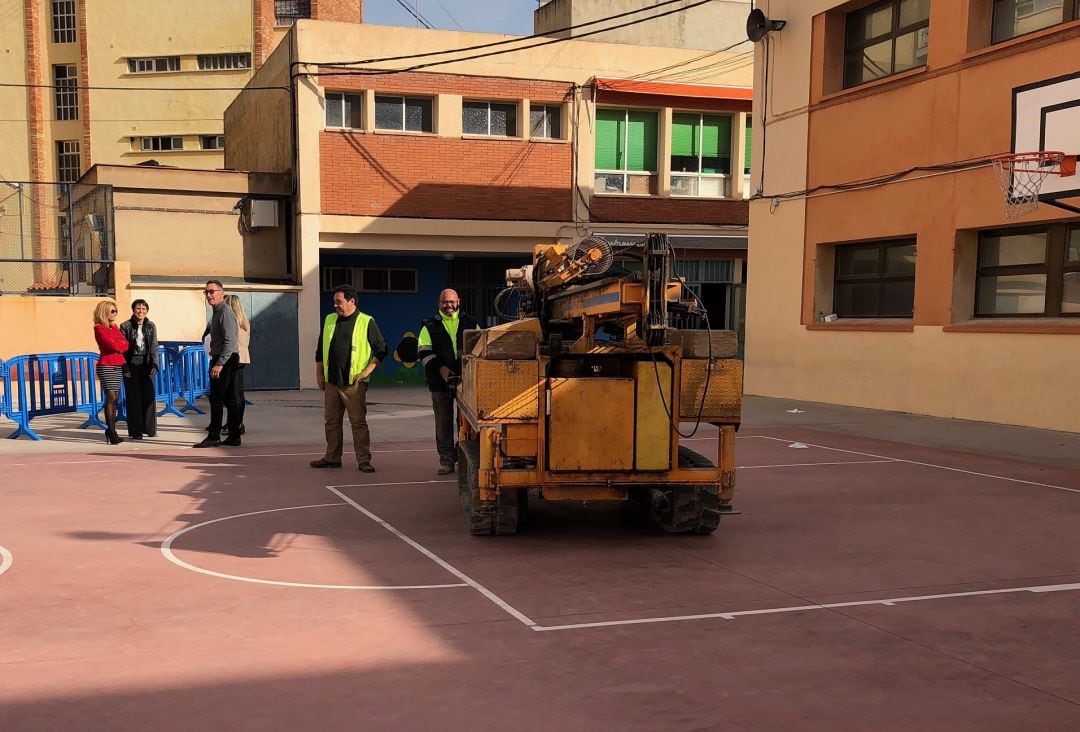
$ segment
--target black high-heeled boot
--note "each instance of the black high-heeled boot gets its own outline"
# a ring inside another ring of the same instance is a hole
[[[115,445],[119,444],[123,442],[123,440],[114,429],[106,429],[106,441],[111,445]]]

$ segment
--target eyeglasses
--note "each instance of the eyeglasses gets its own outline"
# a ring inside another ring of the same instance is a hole
[[[212,289],[208,289],[203,291],[205,296],[206,295],[211,295],[217,292],[222,292],[222,290]]]

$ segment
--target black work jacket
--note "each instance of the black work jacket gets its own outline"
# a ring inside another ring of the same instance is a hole
[[[425,377],[430,391],[440,391],[446,388],[447,384],[440,374],[440,367],[447,366],[453,375],[460,375],[461,371],[460,351],[464,338],[464,331],[478,328],[477,320],[464,313],[459,313],[459,323],[457,335],[457,351],[455,352],[453,341],[439,316],[422,320],[422,328],[427,328],[431,341],[431,348],[421,347],[418,356],[425,369]]]

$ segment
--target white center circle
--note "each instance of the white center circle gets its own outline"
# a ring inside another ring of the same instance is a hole
[[[177,557],[171,549],[173,543],[180,537],[187,533],[206,526],[221,522],[269,513],[320,508],[349,506],[347,503],[330,503],[280,508],[251,512],[222,517],[190,526],[173,534],[161,543],[161,552],[169,561],[183,568],[206,575],[238,581],[260,584],[301,588],[347,590],[395,590],[438,589],[469,586],[463,583],[420,585],[338,585],[294,582],[271,580],[234,575],[210,570],[193,565]],[[0,547],[0,559],[6,550]],[[7,568],[0,564],[0,574]]]
[[[2,546],[0,546],[0,575],[4,574],[13,564],[13,556],[9,550]]]

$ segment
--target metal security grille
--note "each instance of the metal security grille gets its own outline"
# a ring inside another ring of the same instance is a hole
[[[57,176],[57,181],[61,183],[74,183],[79,179],[81,167],[80,154],[80,143],[76,141],[57,141],[56,146]]]
[[[306,19],[311,17],[310,0],[275,0],[275,22],[276,26],[290,26],[300,19]]]
[[[54,86],[55,120],[79,120],[78,74],[77,65],[55,65],[54,70]]]
[[[197,60],[199,70],[222,70],[249,69],[251,66],[251,55],[248,53],[233,53],[229,54],[214,54],[198,55]]]
[[[76,27],[75,0],[53,0],[51,5],[52,15],[52,39],[54,43],[72,43],[77,40]]]

